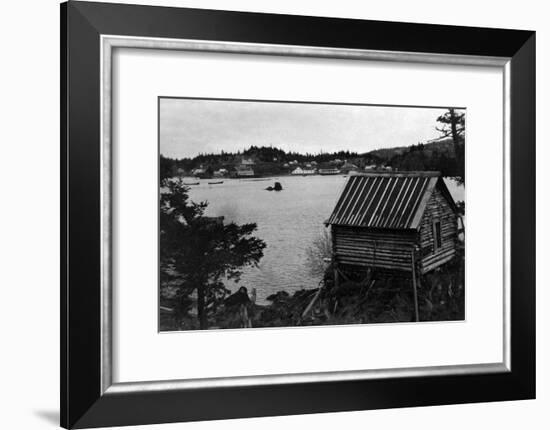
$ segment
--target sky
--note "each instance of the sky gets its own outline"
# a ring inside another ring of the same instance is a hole
[[[191,158],[201,153],[234,152],[245,149],[252,145],[277,147],[287,151],[306,153],[332,152],[342,150],[363,153],[375,149],[399,146],[407,146],[439,137],[440,133],[436,131],[436,118],[446,110],[441,108],[398,107],[291,103],[194,99],[175,99],[161,98],[160,103],[160,154],[172,158]]]

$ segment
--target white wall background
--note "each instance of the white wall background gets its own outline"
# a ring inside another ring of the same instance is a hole
[[[2,338],[0,361],[0,427],[10,429],[41,429],[56,428],[58,424],[59,366],[59,47],[59,9],[57,0],[28,0],[23,2],[4,2],[0,7],[2,59],[0,70],[0,102],[2,130],[0,134],[0,186],[2,201],[0,215],[0,323]],[[428,430],[476,428],[488,426],[501,429],[547,429],[550,403],[550,373],[548,367],[550,348],[550,318],[545,311],[550,302],[547,287],[549,276],[545,270],[550,254],[542,245],[549,233],[550,203],[547,190],[550,183],[544,171],[550,155],[549,136],[544,119],[549,118],[550,30],[545,2],[536,0],[496,1],[464,0],[450,4],[435,0],[389,0],[369,3],[350,0],[266,0],[262,2],[251,0],[170,0],[145,2],[134,0],[130,3],[151,3],[166,5],[370,19],[529,29],[537,31],[537,99],[538,183],[537,304],[538,376],[537,400],[529,401],[391,410],[253,419],[143,427],[149,429],[249,429],[310,428],[325,429],[403,428]]]

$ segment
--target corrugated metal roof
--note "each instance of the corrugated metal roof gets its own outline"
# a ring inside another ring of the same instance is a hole
[[[438,181],[439,172],[424,172],[382,173],[376,172],[362,175],[350,176],[327,224],[375,228],[407,229],[414,228],[421,217],[415,216],[419,210],[423,211],[428,198]]]

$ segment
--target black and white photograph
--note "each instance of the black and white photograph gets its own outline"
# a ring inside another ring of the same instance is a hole
[[[7,430],[92,429],[209,430],[471,430],[489,425],[497,430],[548,429],[550,402],[550,296],[550,246],[550,175],[545,173],[550,154],[550,84],[550,30],[546,2],[395,0],[376,2],[320,0],[29,0],[2,4],[2,116],[3,122],[1,244],[3,406],[0,427]]]
[[[465,320],[465,214],[466,107],[455,106],[397,106],[293,101],[163,97],[158,97],[159,197],[159,331],[234,329],[389,323],[414,323]]]

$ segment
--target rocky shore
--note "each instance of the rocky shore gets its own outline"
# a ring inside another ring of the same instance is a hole
[[[209,329],[256,327],[279,327],[407,322],[415,321],[411,279],[399,274],[374,273],[367,282],[352,280],[342,283],[336,289],[328,271],[321,288],[298,290],[292,295],[284,291],[280,291],[268,297],[269,305],[259,305],[247,300],[222,306],[212,313],[209,322]],[[439,269],[423,276],[418,290],[420,321],[448,321],[464,319],[464,275],[460,256]],[[161,312],[161,330],[190,330],[197,329],[196,317],[189,315],[177,317],[171,314]]]

